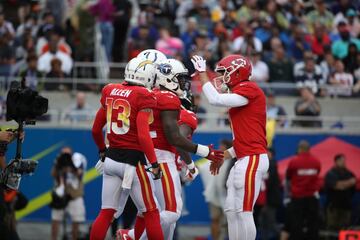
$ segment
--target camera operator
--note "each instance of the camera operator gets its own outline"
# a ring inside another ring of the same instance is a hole
[[[82,180],[84,171],[86,168],[86,157],[79,153],[73,153],[71,147],[64,147],[61,151],[59,156],[56,159],[53,167],[51,173],[55,181],[55,188],[52,195],[53,197],[51,205],[52,209],[51,215],[52,221],[52,240],[57,240],[60,224],[64,219],[66,214],[70,215],[72,223],[72,239],[77,240],[79,233],[79,223],[84,222],[85,220],[85,209],[83,197],[84,193],[84,186]]]
[[[4,185],[0,183],[0,233],[1,239],[8,240],[15,240],[19,239],[18,235],[16,231],[14,208],[16,208],[15,203],[17,192],[13,191],[10,192],[6,190]],[[5,154],[7,149],[8,144],[12,142],[17,136],[16,132],[6,130],[8,131],[0,131],[0,171],[4,170],[6,166]],[[22,132],[19,138],[23,139],[24,135]]]

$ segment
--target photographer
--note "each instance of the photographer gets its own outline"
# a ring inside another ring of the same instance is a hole
[[[17,191],[10,191],[6,190],[4,185],[0,183],[0,233],[1,239],[8,240],[6,239],[13,240],[19,239],[18,235],[16,231],[15,220],[15,216],[14,211],[16,207]],[[7,145],[13,141],[17,137],[17,133],[13,131],[0,131],[0,171],[4,170],[6,166],[5,154],[7,149]],[[24,133],[20,134],[20,138],[23,139]]]
[[[52,208],[51,216],[52,220],[52,239],[56,240],[58,235],[60,223],[64,220],[66,214],[70,215],[72,223],[72,239],[77,239],[79,234],[79,223],[84,222],[85,220],[85,209],[83,197],[84,193],[84,186],[82,180],[84,171],[86,168],[86,159],[81,153],[73,153],[71,147],[64,147],[61,151],[59,156],[56,159],[53,167],[51,173],[55,181],[55,187],[52,195],[53,199],[50,205]]]

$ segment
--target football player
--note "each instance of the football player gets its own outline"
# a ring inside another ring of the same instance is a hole
[[[254,204],[258,196],[263,175],[267,172],[269,164],[267,153],[266,130],[265,131],[266,117],[266,103],[265,96],[262,90],[258,87],[256,83],[249,80],[252,70],[251,62],[246,58],[240,55],[230,55],[220,60],[217,65],[215,70],[222,75],[214,80],[215,83],[221,83],[220,89],[228,93],[219,93],[209,80],[206,73],[206,60],[199,56],[194,55],[191,60],[200,77],[203,91],[210,104],[217,106],[229,107],[229,114],[233,135],[233,147],[225,151],[225,159],[237,158],[237,161],[230,171],[227,182],[227,196],[225,204],[225,211],[227,216],[229,235],[230,240],[254,240],[256,237],[256,229],[252,213]],[[217,174],[223,162],[211,162],[210,169],[213,174]]]
[[[206,146],[194,143],[189,140],[180,133],[178,124],[181,108],[181,103],[179,97],[183,95],[183,90],[185,79],[187,79],[188,71],[180,61],[173,59],[168,59],[157,64],[155,73],[157,77],[155,81],[155,88],[153,91],[157,100],[157,105],[154,111],[154,120],[150,127],[150,133],[153,139],[156,156],[163,174],[161,181],[155,181],[155,193],[161,209],[160,215],[161,219],[161,224],[164,234],[165,239],[172,239],[176,221],[180,218],[182,207],[181,186],[179,174],[177,170],[175,156],[176,148],[182,149],[186,152],[194,153],[202,157],[204,157],[212,161],[220,161],[223,157],[223,152],[213,149],[212,146]],[[145,235],[140,236],[136,235],[137,231],[131,231],[127,234],[134,239],[145,239]],[[190,172],[196,173],[195,165],[189,156],[190,160],[188,166]]]
[[[161,175],[161,171],[155,155],[153,143],[149,133],[149,122],[152,111],[157,105],[156,99],[153,93],[145,87],[153,86],[153,77],[147,72],[154,72],[152,62],[137,58],[133,58],[127,65],[125,69],[125,82],[120,84],[109,84],[102,89],[101,106],[97,113],[93,126],[92,132],[94,140],[99,149],[101,159],[97,165],[97,169],[103,169],[102,204],[101,209],[92,227],[90,235],[90,239],[96,240],[105,239],[106,233],[116,211],[119,205],[120,199],[125,187],[130,188],[130,195],[138,210],[143,216],[144,222],[143,222],[148,238],[153,240],[164,239],[160,224],[160,220],[159,211],[153,193],[153,187],[152,182],[145,170],[146,157],[151,164],[151,169],[154,179],[158,179]],[[109,142],[109,148],[106,149],[102,129],[106,123],[106,131]]]

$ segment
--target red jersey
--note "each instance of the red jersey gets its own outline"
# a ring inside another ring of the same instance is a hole
[[[232,89],[232,92],[248,98],[248,104],[244,106],[230,108],[229,113],[234,138],[233,143],[234,148],[237,158],[258,154],[267,153],[266,130],[266,99],[263,92],[255,82],[245,81],[239,84]]]
[[[153,93],[144,87],[125,84],[109,84],[102,89],[101,104],[106,111],[107,131],[107,137],[109,141],[110,148],[132,149],[142,151],[142,149],[138,141],[138,135],[136,123],[137,114],[140,110],[148,108],[152,109],[156,107],[156,99]]]
[[[153,112],[154,119],[150,127],[150,134],[153,139],[154,147],[158,149],[174,152],[173,148],[168,142],[166,138],[165,134],[163,130],[163,126],[160,113],[165,110],[178,110],[180,114],[181,104],[180,100],[177,95],[169,91],[165,91],[156,89],[153,92],[155,96],[157,101],[157,105]]]
[[[309,153],[301,153],[296,156],[290,160],[287,170],[286,175],[289,180],[290,180],[291,184],[291,198],[300,198],[314,196],[315,192],[319,191],[319,174],[321,169],[321,165],[320,161]]]
[[[196,130],[198,123],[197,117],[195,113],[191,111],[185,109],[181,109],[180,116],[180,120],[179,118],[178,124],[179,126],[183,124],[185,124],[189,126],[191,128],[192,132],[192,133]],[[187,136],[190,137],[192,136]]]

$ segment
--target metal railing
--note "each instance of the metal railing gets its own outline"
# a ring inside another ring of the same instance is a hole
[[[122,77],[116,78],[112,78],[106,77],[102,78],[98,77],[94,78],[90,77],[76,77],[54,78],[50,78],[42,77],[38,79],[40,85],[48,83],[68,84],[72,88],[69,90],[76,91],[79,84],[85,84],[99,85],[99,86],[114,82],[120,82],[124,79]],[[265,91],[269,90],[274,91],[275,89],[275,95],[292,96],[297,95],[298,86],[294,83],[278,83],[259,83],[259,86]],[[329,92],[333,94],[330,95],[334,97],[341,95],[341,92],[351,91],[351,87],[341,87],[341,88],[331,85],[323,85],[321,89],[325,89]],[[0,76],[0,91],[7,91],[9,87],[11,81],[19,81],[22,79],[19,77],[6,77]],[[82,62],[75,62],[73,70],[73,75],[76,75],[76,72],[82,67],[98,67],[98,63]],[[124,69],[127,64],[121,63],[109,63],[109,68],[114,68]],[[200,82],[196,81],[192,81],[192,87],[194,92],[197,92],[200,87]]]
[[[328,131],[345,132],[355,134],[360,134],[360,117],[344,116],[321,116],[317,117],[288,115],[284,117],[280,117],[276,119],[277,123],[277,131],[290,132],[294,131],[299,132],[310,132],[314,131],[319,132],[330,132]],[[90,128],[92,125],[94,117],[95,119],[96,109],[79,113],[61,109],[50,109],[47,114],[48,116],[45,121],[38,121],[37,126],[70,127]],[[205,114],[197,114],[199,120],[198,131],[223,132],[230,132],[230,126],[226,116],[216,113],[207,113]],[[4,119],[0,119],[0,123],[4,122]],[[321,124],[317,123],[321,122]],[[310,124],[315,123],[317,124]]]

